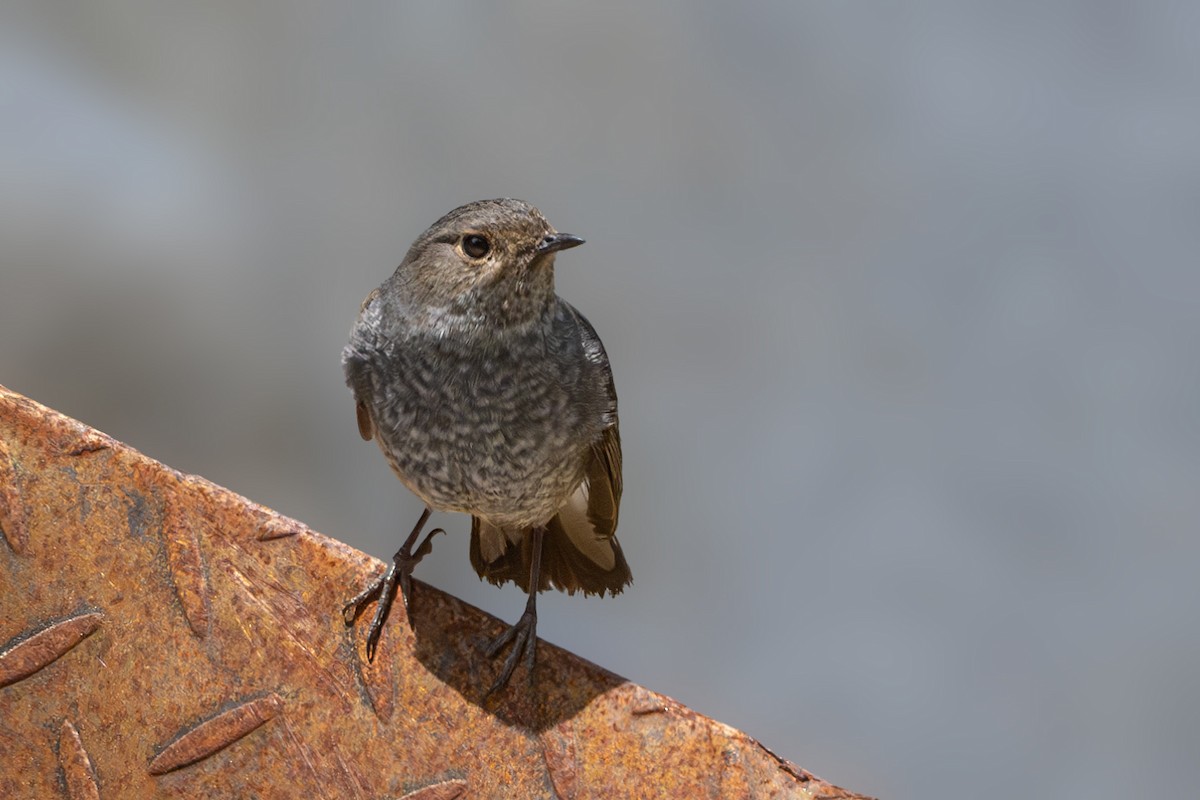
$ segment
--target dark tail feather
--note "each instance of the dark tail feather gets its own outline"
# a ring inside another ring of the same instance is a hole
[[[611,545],[614,563],[611,568],[605,569],[574,546],[557,515],[546,525],[538,591],[554,588],[572,594],[580,590],[586,595],[610,593],[615,596],[632,581],[631,573],[616,537],[609,538],[605,544]],[[470,555],[471,563],[481,578],[497,585],[512,581],[529,593],[529,575],[532,557],[531,544],[531,530],[522,531],[517,542],[509,542],[503,532],[473,516],[472,521]],[[482,553],[486,549],[494,552],[502,546],[504,551],[490,562],[484,560]],[[493,537],[486,545],[481,544],[481,537]]]

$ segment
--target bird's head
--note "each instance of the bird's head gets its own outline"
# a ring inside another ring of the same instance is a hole
[[[449,212],[418,237],[392,278],[404,303],[411,311],[452,315],[474,320],[476,324],[517,325],[537,319],[554,300],[553,264],[556,252],[582,244],[584,239],[556,231],[536,208],[515,198],[472,202]]]

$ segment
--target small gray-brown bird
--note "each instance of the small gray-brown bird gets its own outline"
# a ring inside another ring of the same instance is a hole
[[[554,292],[555,253],[583,243],[580,237],[556,232],[536,208],[513,198],[470,203],[448,213],[417,238],[393,275],[365,299],[343,356],[344,376],[355,394],[359,432],[365,440],[375,439],[399,480],[426,503],[426,509],[385,572],[346,605],[343,613],[350,625],[370,600],[380,598],[367,640],[368,657],[372,659],[399,582],[406,609],[411,601],[411,572],[430,549],[435,530],[413,549],[432,510],[469,513],[472,517],[470,559],[479,576],[497,585],[512,580],[529,594],[523,617],[487,648],[492,657],[511,642],[512,649],[488,694],[507,684],[523,652],[530,672],[536,659],[536,593],[552,586],[570,593],[619,593],[632,577],[615,535],[622,484],[616,395],[607,354],[590,322]]]

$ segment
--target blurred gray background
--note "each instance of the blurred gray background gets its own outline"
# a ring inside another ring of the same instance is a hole
[[[360,442],[338,357],[361,298],[395,268],[412,239],[445,211],[468,200],[509,195],[533,201],[557,227],[589,240],[558,259],[558,289],[596,324],[615,366],[627,460],[621,537],[636,583],[615,601],[544,595],[541,635],[735,726],[831,781],[888,798],[1114,797],[1192,795],[1200,746],[1200,371],[1200,3],[908,4],[717,3],[301,4],[215,2],[180,8],[133,2],[5,3],[0,21],[0,383],[87,422],[184,471],[199,473],[380,557],[389,557],[420,510],[371,444]],[[523,607],[520,590],[482,585],[467,563],[467,518],[438,518],[449,529],[418,576],[512,622]]]

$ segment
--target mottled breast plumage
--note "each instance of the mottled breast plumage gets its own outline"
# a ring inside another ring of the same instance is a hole
[[[552,518],[583,479],[586,460],[581,455],[616,420],[616,402],[607,361],[590,327],[572,307],[557,297],[538,321],[517,330],[493,331],[431,324],[379,296],[367,300],[343,357],[347,380],[361,403],[366,403],[380,445],[400,480],[435,509],[471,513],[500,526],[540,525]]]

